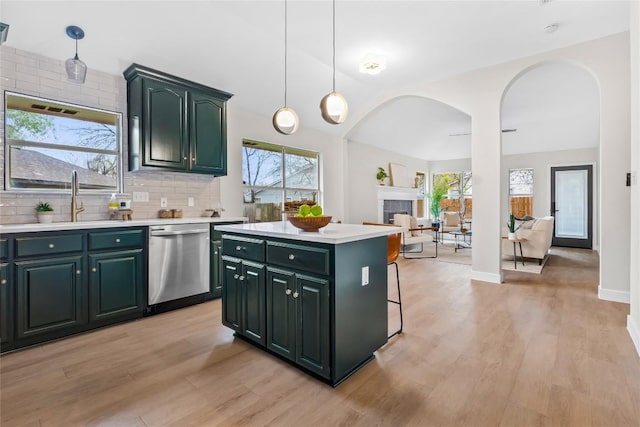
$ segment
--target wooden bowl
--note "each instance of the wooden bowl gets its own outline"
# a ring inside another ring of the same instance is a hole
[[[326,226],[331,222],[332,216],[308,217],[301,217],[289,216],[288,219],[291,224],[300,229],[304,231],[317,231],[321,228]]]

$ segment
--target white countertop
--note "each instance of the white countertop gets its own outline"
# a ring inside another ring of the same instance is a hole
[[[339,244],[379,237],[401,232],[404,228],[393,226],[378,226],[354,224],[343,224],[331,223],[315,232],[305,232],[295,227],[287,221],[250,223],[231,225],[222,225],[214,227],[216,230],[263,237],[271,237],[311,242],[315,242],[333,244]]]
[[[38,223],[0,225],[0,234],[29,232],[50,231],[84,229],[92,229],[122,227],[145,226],[155,225],[178,224],[209,223],[240,221],[245,221],[248,219],[244,217],[195,217],[191,218],[181,218],[177,219],[169,218],[143,219],[131,220],[127,221],[119,220],[88,221],[74,222],[56,222],[48,224]]]

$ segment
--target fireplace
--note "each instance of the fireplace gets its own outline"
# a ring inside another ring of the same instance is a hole
[[[383,223],[389,224],[393,224],[393,219],[395,214],[412,214],[413,210],[413,200],[383,200]]]
[[[414,188],[383,186],[376,186],[378,206],[377,222],[388,223],[392,223],[394,213],[406,213],[416,217],[418,189]]]

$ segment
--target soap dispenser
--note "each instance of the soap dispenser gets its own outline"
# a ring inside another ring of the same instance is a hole
[[[117,202],[115,193],[112,193],[111,197],[108,204],[108,208],[110,216],[110,219],[115,219],[117,216],[118,206],[118,202]]]

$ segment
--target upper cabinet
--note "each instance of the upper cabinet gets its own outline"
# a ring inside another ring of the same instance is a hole
[[[208,174],[222,176],[227,174],[226,114],[226,101],[233,95],[135,64],[132,64],[124,73],[128,86],[129,160],[129,169],[158,168],[169,170]]]

